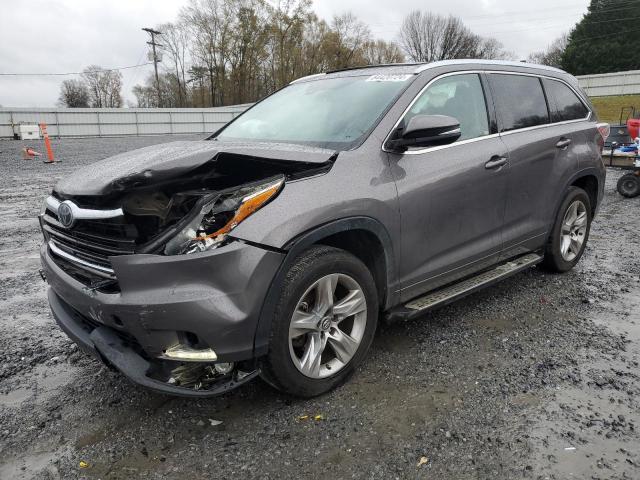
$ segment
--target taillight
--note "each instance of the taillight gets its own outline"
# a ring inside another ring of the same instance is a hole
[[[601,153],[603,152],[605,141],[609,137],[610,133],[610,125],[607,123],[598,123],[597,128],[599,135],[597,139],[596,138]]]

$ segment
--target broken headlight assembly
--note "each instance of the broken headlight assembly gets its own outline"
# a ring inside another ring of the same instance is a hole
[[[228,235],[235,227],[278,195],[284,184],[284,176],[268,181],[236,189],[228,193],[217,192],[206,195],[199,203],[200,207],[196,216],[173,238],[166,244],[164,253],[168,255],[187,254],[201,252],[213,249],[223,244]]]

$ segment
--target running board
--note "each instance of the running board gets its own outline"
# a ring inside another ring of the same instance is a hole
[[[393,309],[386,315],[386,320],[390,322],[411,319],[437,307],[444,306],[479,290],[540,263],[544,257],[536,253],[532,253],[511,260],[492,269],[450,285],[428,293],[421,297],[412,300],[402,306]]]

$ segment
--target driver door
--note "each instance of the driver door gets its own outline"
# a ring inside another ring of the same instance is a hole
[[[400,262],[401,296],[403,301],[463,277],[497,262],[502,246],[502,237],[507,191],[508,152],[495,130],[495,126],[480,73],[457,73],[440,77],[429,84],[416,98],[399,125],[404,125],[414,115],[446,115],[456,118],[460,124],[462,135],[455,143],[429,148],[412,148],[403,153],[388,152],[395,171],[401,217],[401,258]]]

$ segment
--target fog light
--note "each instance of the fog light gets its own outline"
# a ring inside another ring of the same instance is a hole
[[[211,349],[203,349],[199,350],[180,344],[169,348],[164,351],[163,358],[171,360],[193,362],[209,362],[217,360],[217,354]]]
[[[228,363],[217,363],[214,365],[215,371],[223,375],[230,373],[233,369],[235,365],[232,361]]]

